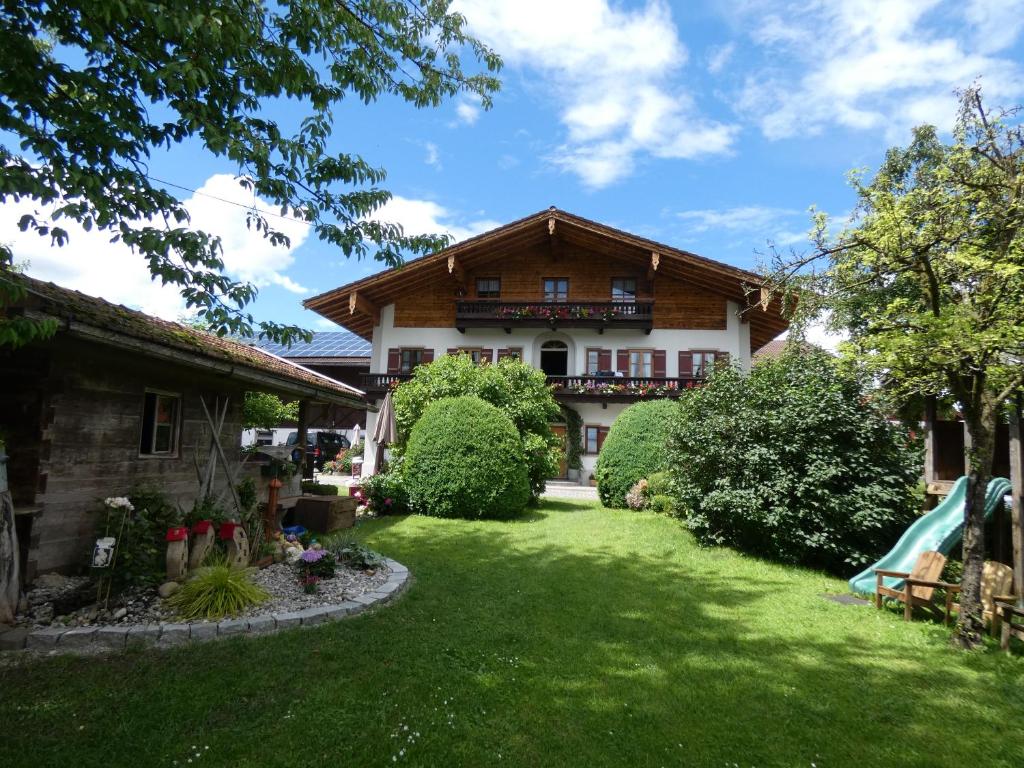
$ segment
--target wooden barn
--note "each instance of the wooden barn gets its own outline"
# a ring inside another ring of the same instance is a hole
[[[0,432],[7,446],[9,482],[14,503],[23,575],[30,582],[36,573],[78,569],[85,561],[95,534],[97,510],[103,498],[124,495],[133,487],[153,484],[188,510],[199,492],[197,466],[205,466],[210,453],[223,451],[222,466],[239,465],[242,405],[246,391],[262,391],[300,402],[300,433],[319,409],[351,408],[355,416],[367,406],[359,390],[257,348],[167,321],[51,284],[8,274],[3,279],[20,281],[26,294],[11,311],[32,318],[55,318],[60,326],[53,337],[15,349],[0,347]],[[220,472],[214,482],[223,485],[229,473]]]

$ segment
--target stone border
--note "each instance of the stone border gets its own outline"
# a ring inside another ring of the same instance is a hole
[[[337,604],[330,604],[288,613],[267,614],[237,619],[226,619],[219,622],[165,623],[141,625],[110,625],[95,627],[49,627],[32,630],[16,628],[0,635],[0,650],[62,651],[72,653],[125,650],[131,644],[140,643],[152,647],[166,648],[194,642],[203,642],[229,636],[265,634],[298,627],[314,626],[364,612],[372,607],[397,597],[408,586],[410,575],[408,569],[396,561],[384,558],[390,572],[386,582],[374,590]]]

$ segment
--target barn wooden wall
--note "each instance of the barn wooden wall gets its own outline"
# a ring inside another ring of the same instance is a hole
[[[543,278],[569,278],[569,301],[610,301],[612,278],[636,278],[638,298],[655,298],[654,322],[655,328],[718,330],[727,328],[727,302],[724,297],[668,277],[657,275],[653,281],[648,280],[646,269],[610,256],[567,245],[553,254],[547,245],[525,248],[520,253],[497,260],[483,267],[466,270],[467,298],[475,298],[476,278],[481,277],[500,277],[502,299],[532,301],[543,300]],[[410,293],[395,301],[395,327],[453,327],[455,322],[456,283],[442,279],[437,283]]]
[[[53,361],[49,378],[39,383],[43,396],[43,425],[35,504],[43,507],[33,524],[30,560],[38,572],[79,568],[87,559],[95,533],[102,498],[125,495],[134,487],[152,483],[186,509],[190,509],[198,490],[194,460],[198,446],[200,462],[205,464],[210,432],[199,401],[202,395],[209,405],[216,397],[229,397],[229,410],[220,438],[229,458],[237,458],[241,429],[241,406],[245,387],[196,370],[151,360],[136,354],[60,336],[52,344]],[[147,387],[182,394],[179,452],[173,457],[141,457],[139,447],[144,394]]]

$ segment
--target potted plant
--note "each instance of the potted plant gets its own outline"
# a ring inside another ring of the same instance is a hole
[[[597,484],[594,475],[591,473],[589,476],[589,485],[592,487],[596,487]]]

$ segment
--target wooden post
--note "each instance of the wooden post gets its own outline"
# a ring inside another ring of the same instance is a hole
[[[964,474],[969,476],[972,470],[971,463],[972,441],[972,437],[967,427],[967,423],[966,420],[962,422],[963,432],[964,454]]]
[[[1012,505],[1011,518],[1014,578],[1014,592],[1019,607],[1024,607],[1024,457],[1021,436],[1022,400],[1019,392],[1012,399],[1009,409],[1009,439],[1010,469],[1012,489]]]
[[[306,478],[307,444],[309,402],[306,400],[300,400],[298,405],[297,426],[297,444],[299,448],[300,454],[299,472],[301,477]],[[312,475],[308,479],[312,479]]]
[[[925,448],[924,465],[925,484],[929,484],[937,481],[936,467],[937,463],[937,448],[935,430],[935,425],[937,418],[937,400],[935,396],[928,396],[925,400],[924,423]]]
[[[21,598],[20,554],[15,523],[13,500],[8,485],[6,464],[7,458],[4,448],[0,444],[0,623],[13,624]]]

